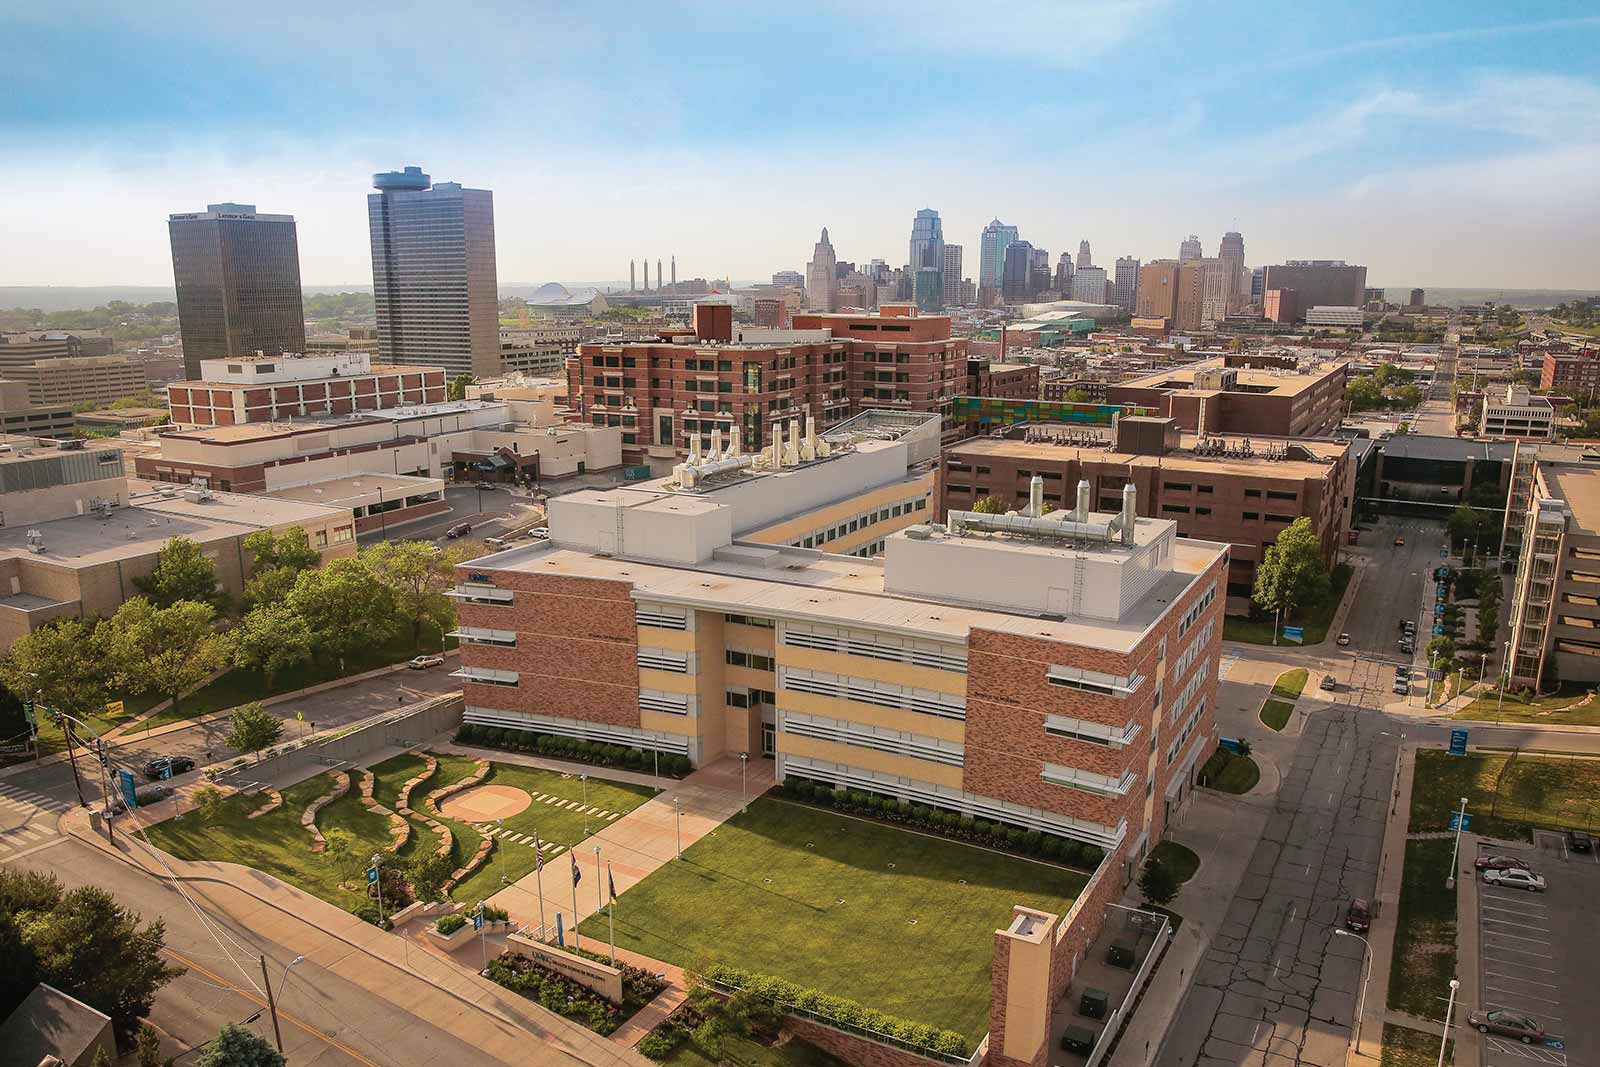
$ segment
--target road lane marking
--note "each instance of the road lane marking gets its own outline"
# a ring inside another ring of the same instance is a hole
[[[1543,982],[1516,975],[1507,974],[1502,972],[1484,971],[1484,976],[1489,977],[1504,978],[1519,982],[1526,984],[1539,985],[1554,989],[1560,987],[1554,983]]]

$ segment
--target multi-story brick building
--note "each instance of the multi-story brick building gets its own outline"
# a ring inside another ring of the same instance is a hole
[[[180,425],[225,426],[317,415],[338,415],[444,402],[447,395],[446,371],[439,367],[374,365],[369,353],[352,351],[318,356],[292,355],[201,361],[201,379],[170,383],[166,391],[174,422]]]
[[[827,455],[814,435],[784,447],[797,469],[774,469],[771,447],[761,457],[717,455],[679,468],[677,487],[580,491],[550,501],[550,543],[481,558],[459,569],[461,670],[468,723],[591,739],[686,755],[698,765],[728,753],[773,758],[777,776],[829,782],[1100,845],[1126,870],[1161,836],[1168,811],[1183,801],[1211,738],[1229,547],[1181,538],[1171,519],[1138,517],[1131,486],[1116,513],[1091,512],[1087,494],[1072,507],[1044,516],[1042,481],[1020,517],[951,513],[945,526],[914,524],[887,535],[881,560],[747,540],[740,527],[765,521],[762,508],[823,506],[833,466],[899,464],[904,457],[859,448],[881,434],[873,431]],[[744,503],[719,503],[718,479],[776,481]]]
[[[754,452],[769,445],[775,424],[812,416],[822,431],[870,407],[948,414],[951,399],[964,389],[967,340],[951,338],[949,317],[922,315],[911,305],[885,305],[878,314],[794,314],[789,330],[733,326],[726,307],[697,305],[693,332],[663,332],[657,340],[585,342],[567,363],[568,395],[577,417],[594,425],[621,427],[625,462],[638,463],[648,457],[671,458],[685,453],[690,436],[718,431],[726,438],[736,432],[744,452]],[[954,437],[955,425],[948,421],[945,432]]]
[[[1183,430],[1198,433],[1223,433],[1280,436],[1326,435],[1340,423],[1345,397],[1347,365],[1342,362],[1328,361],[1287,368],[1276,357],[1221,356],[1123,381],[1107,388],[1107,403],[1152,407],[1156,413],[1174,418]],[[1251,364],[1263,359],[1275,365],[1260,367]]]
[[[990,360],[969,358],[967,362],[967,378],[965,395],[1006,399],[1040,399],[1040,368],[1038,364],[996,362]]]
[[[1517,527],[1517,561],[1508,621],[1510,637],[1508,663],[1511,686],[1550,687],[1556,680],[1591,684],[1600,680],[1600,527],[1600,471],[1577,458],[1576,450],[1552,449],[1550,457],[1541,456],[1530,444],[1518,443],[1518,459],[1528,458],[1531,479],[1521,493],[1514,488],[1506,520],[1508,528]]]
[[[1592,402],[1600,389],[1600,349],[1588,348],[1573,352],[1546,352],[1543,357],[1540,384],[1542,392],[1558,391],[1586,402]]]
[[[1355,474],[1349,442],[1335,439],[1253,438],[1249,455],[1242,451],[1242,441],[1201,443],[1195,435],[1181,433],[1169,418],[1124,417],[1105,435],[1105,447],[1086,446],[1082,431],[1070,435],[1063,426],[1013,427],[1006,438],[980,437],[949,447],[942,458],[940,515],[966,510],[985,497],[997,498],[1008,509],[1025,505],[1033,476],[1042,477],[1045,502],[1055,508],[1070,507],[1080,484],[1088,484],[1090,497],[1100,509],[1117,506],[1126,487],[1134,487],[1142,515],[1176,522],[1178,534],[1231,545],[1228,591],[1231,610],[1247,611],[1256,567],[1264,551],[1287,525],[1303,516],[1312,520],[1326,559],[1331,565],[1351,523]]]

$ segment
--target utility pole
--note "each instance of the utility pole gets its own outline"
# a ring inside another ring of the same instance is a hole
[[[83,794],[82,784],[76,761],[75,747],[76,743],[71,718],[63,714],[62,719],[63,732],[67,745],[70,763],[80,806],[85,808],[88,806]]]
[[[268,1005],[272,1021],[276,1048],[279,1053],[283,1052],[280,1027],[265,956],[261,954],[260,962]]]

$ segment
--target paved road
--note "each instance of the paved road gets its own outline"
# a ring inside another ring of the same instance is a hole
[[[190,889],[192,903],[169,884],[156,881],[122,861],[69,837],[58,837],[45,848],[12,863],[18,867],[51,872],[69,888],[84,885],[114,886],[120,903],[140,913],[144,919],[164,919],[170,962],[190,968],[189,973],[167,986],[157,998],[150,1020],[165,1036],[163,1054],[176,1056],[214,1037],[223,1023],[244,1021],[265,1006],[255,987],[262,982],[259,957],[265,954],[278,1003],[285,1055],[297,1067],[342,1067],[349,1064],[394,1067],[497,1063],[470,1044],[309,961],[296,966],[286,981],[283,970],[298,953],[293,948],[266,938],[207,903],[205,887]],[[269,1017],[265,1013],[248,1028],[270,1041],[273,1037]]]
[[[318,729],[346,724],[386,710],[459,689],[459,680],[450,677],[452,665],[421,671],[402,671],[376,677],[273,706],[270,710],[286,721],[285,738],[293,738],[312,724]],[[201,766],[236,754],[222,741],[228,729],[225,719],[146,739],[134,734],[113,749],[114,764],[137,770],[157,755],[183,755],[196,759]],[[11,776],[4,781],[23,790],[60,800],[77,800],[71,765],[62,762]],[[98,770],[80,753],[79,769],[86,776],[85,797],[98,802],[99,786],[86,783]],[[296,721],[295,712],[304,712],[305,722]]]
[[[446,486],[445,498],[451,510],[439,516],[389,528],[382,527],[359,535],[358,543],[368,545],[385,539],[402,540],[441,539],[450,527],[466,520],[474,526],[474,536],[492,536],[508,521],[517,517],[529,500],[525,495],[514,495],[503,488],[482,492],[471,486]]]

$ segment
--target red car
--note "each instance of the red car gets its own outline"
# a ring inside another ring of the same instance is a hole
[[[1474,863],[1478,871],[1496,870],[1523,869],[1535,874],[1539,873],[1525,859],[1504,855],[1479,856]]]
[[[1370,908],[1368,902],[1361,898],[1354,898],[1350,903],[1345,920],[1346,929],[1359,933],[1365,933],[1370,928]]]
[[[1546,1030],[1528,1015],[1506,1010],[1492,1010],[1485,1012],[1471,1012],[1468,1017],[1469,1025],[1485,1034],[1493,1033],[1516,1038],[1526,1044],[1545,1041]]]

